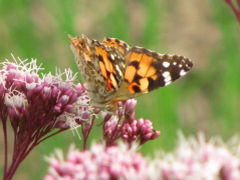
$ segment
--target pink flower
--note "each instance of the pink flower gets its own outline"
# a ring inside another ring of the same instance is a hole
[[[16,63],[6,62],[1,63],[3,68],[0,71],[0,120],[3,124],[3,128],[5,151],[5,163],[3,175],[5,179],[10,179],[19,165],[32,149],[45,139],[70,128],[73,128],[86,121],[92,116],[92,110],[89,104],[89,99],[86,94],[84,86],[80,84],[74,85],[74,81],[75,77],[70,70],[68,70],[55,76],[49,73],[41,77],[37,74],[41,68],[36,65],[36,59],[29,62],[20,60],[13,57]],[[8,149],[9,145],[8,136],[8,124],[12,128],[14,136],[13,153],[13,159],[10,165],[8,165]]]
[[[81,152],[75,149],[71,149],[66,160],[63,160],[62,156],[58,151],[58,157],[51,157],[49,160],[50,167],[48,173],[44,179],[47,180],[56,180],[60,179],[77,180],[100,179],[98,180],[131,179],[146,179],[146,169],[147,161],[138,153],[136,153],[136,149],[134,148],[129,149],[126,145],[121,143],[116,146],[106,147],[105,145],[97,144],[93,144],[89,150]]]
[[[108,113],[104,115],[104,120],[103,129],[104,135],[106,142],[110,145],[115,143],[117,139],[121,138],[122,139],[127,142],[131,145],[133,142],[137,141],[141,144],[142,144],[150,140],[157,138],[160,134],[160,132],[153,129],[152,122],[149,120],[145,120],[141,118],[137,120],[135,120],[135,109],[137,101],[134,99],[130,99],[124,102],[119,102],[119,107],[115,114],[112,114]]]

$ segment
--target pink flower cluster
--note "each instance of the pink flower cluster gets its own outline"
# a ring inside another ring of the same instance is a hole
[[[93,144],[88,151],[79,151],[75,149],[70,150],[67,158],[64,162],[62,155],[58,154],[58,158],[54,157],[49,158],[49,162],[50,166],[48,175],[43,179],[48,180],[58,180],[62,179],[71,180],[103,180],[132,179],[146,179],[146,160],[138,153],[136,153],[134,148],[130,149],[124,144],[119,144],[119,146],[115,146],[107,147],[104,145],[97,144]]]
[[[159,158],[156,164],[159,168],[160,175],[157,179],[172,180],[170,179],[183,180],[190,180],[194,179],[199,180],[240,180],[240,143],[239,139],[233,139],[226,144],[219,138],[215,137],[209,140],[206,140],[203,134],[199,133],[197,138],[190,137],[186,139],[183,135],[180,134],[180,139],[177,147],[174,152],[167,154],[163,153],[161,158]]]
[[[137,120],[135,118],[135,110],[137,101],[134,99],[130,99],[126,101],[118,103],[119,107],[116,113],[117,114],[111,114],[109,113],[104,115],[104,121],[103,128],[104,136],[106,141],[109,145],[115,143],[117,139],[121,138],[126,142],[127,142],[131,145],[132,143],[137,141],[141,144],[142,144],[150,140],[152,140],[156,138],[160,135],[160,132],[153,129],[152,122],[148,120],[145,120],[141,118]]]
[[[130,147],[125,143],[119,143],[114,146],[107,146],[104,144],[93,144],[88,151],[79,151],[75,149],[70,150],[66,161],[58,152],[58,157],[53,157],[49,158],[49,165],[50,165],[48,173],[45,177],[45,180],[58,180],[62,179],[73,180],[90,180],[94,179],[107,180],[115,179],[134,180],[240,180],[240,142],[238,138],[225,144],[220,138],[213,138],[207,141],[201,133],[195,138],[194,137],[186,138],[181,135],[176,149],[170,153],[160,152],[160,155],[154,159],[148,159],[136,152],[136,144],[134,144]]]
[[[34,147],[44,140],[71,127],[75,127],[79,119],[84,120],[83,115],[89,114],[90,110],[85,108],[89,101],[86,95],[85,88],[81,85],[74,85],[73,81],[75,78],[71,71],[65,71],[64,73],[54,76],[50,74],[43,75],[42,79],[37,73],[41,69],[36,64],[36,59],[29,62],[14,58],[15,63],[5,62],[1,63],[2,67],[0,71],[0,120],[3,126],[5,158],[4,167],[4,179],[10,179],[16,170],[18,166]],[[10,144],[8,144],[13,141],[13,155],[11,164],[9,165],[8,153]],[[12,128],[14,136],[13,140],[9,141],[8,125]],[[63,78],[65,75],[65,81]]]
[[[3,67],[0,71],[1,80],[0,85],[0,97],[2,100],[0,106],[0,111],[5,112],[1,116],[8,116],[14,129],[17,129],[28,132],[34,131],[43,128],[49,129],[56,128],[62,128],[62,126],[57,127],[59,125],[58,121],[63,113],[76,113],[76,115],[82,114],[89,111],[76,111],[76,105],[80,98],[87,98],[84,87],[81,84],[77,85],[73,84],[74,77],[71,77],[70,71],[54,76],[50,74],[45,75],[41,79],[37,73],[41,69],[36,65],[36,61],[33,60],[28,63],[21,62],[17,63],[9,63],[7,62],[3,63]],[[66,80],[61,79],[64,74],[66,76]],[[3,121],[7,118],[0,117]],[[65,125],[69,126],[67,120]],[[89,103],[86,101],[85,107]]]

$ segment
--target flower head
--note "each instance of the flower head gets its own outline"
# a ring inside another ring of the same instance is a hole
[[[146,173],[145,169],[147,164],[147,161],[140,154],[136,152],[136,146],[129,149],[127,145],[122,143],[117,146],[106,147],[104,144],[93,144],[88,151],[79,151],[75,149],[71,149],[69,152],[66,161],[59,152],[57,157],[53,157],[49,158],[49,163],[50,165],[48,174],[45,178],[45,180],[49,180],[66,179],[72,180],[79,179],[77,180],[94,179],[104,180],[117,179],[146,179]]]
[[[136,120],[135,117],[135,110],[137,102],[135,99],[130,99],[124,102],[119,102],[119,107],[115,114],[111,114],[111,113],[104,114],[104,120],[103,129],[105,140],[106,140],[108,144],[113,144],[117,141],[116,140],[120,138],[127,142],[131,145],[133,142],[137,141],[141,144],[142,144],[150,140],[157,138],[160,134],[160,132],[153,129],[152,122],[149,120],[145,120],[141,118]]]
[[[4,177],[9,179],[20,163],[34,147],[44,140],[51,136],[70,128],[73,128],[88,121],[94,115],[93,110],[89,104],[89,99],[86,93],[84,86],[80,84],[76,85],[74,83],[75,77],[69,69],[56,75],[48,74],[43,74],[41,78],[38,74],[41,68],[36,65],[36,60],[24,61],[13,57],[16,63],[8,62],[1,63],[2,67],[0,71],[0,119],[3,125],[4,138],[5,142],[5,158]],[[10,124],[13,130],[14,135],[13,160],[9,170],[7,166],[7,152],[8,140],[7,125]]]
[[[74,85],[73,82],[75,77],[70,75],[70,71],[54,76],[50,74],[45,75],[41,78],[37,73],[41,69],[36,66],[36,61],[32,60],[31,62],[25,63],[21,61],[17,64],[8,62],[3,63],[3,67],[0,72],[1,78],[1,87],[5,90],[1,92],[0,96],[5,98],[1,103],[1,108],[6,107],[10,121],[14,124],[21,124],[21,128],[27,128],[20,130],[27,131],[34,131],[40,128],[51,127],[56,127],[58,120],[66,113],[76,113],[77,117],[79,118],[83,117],[82,114],[86,114],[88,111],[82,107],[88,105],[88,102],[81,99],[87,98],[87,96],[84,87],[81,85]],[[81,106],[77,106],[77,111],[75,104],[79,103],[81,101]],[[61,79],[64,75],[67,76],[65,80]],[[69,123],[67,120],[65,123]]]

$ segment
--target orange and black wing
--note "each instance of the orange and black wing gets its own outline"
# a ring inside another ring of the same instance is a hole
[[[125,57],[126,61],[126,66],[124,75],[124,79],[127,84],[127,88],[129,93],[133,94],[138,93],[146,93],[160,87],[163,87],[170,84],[172,82],[183,76],[191,69],[193,65],[192,61],[185,57],[176,55],[161,54],[148,50],[144,48],[136,47],[132,47],[127,53]]]
[[[111,47],[107,47],[100,45],[96,45],[95,47],[95,51],[98,61],[101,74],[104,78],[105,79],[106,87],[108,91],[113,91],[119,88],[120,85],[123,79],[123,72],[125,68],[125,61],[123,56],[120,52],[115,50],[115,48]]]
[[[130,48],[128,44],[125,42],[116,38],[104,38],[102,42],[103,45],[106,46],[114,47],[115,48],[119,51],[124,55],[127,53]]]

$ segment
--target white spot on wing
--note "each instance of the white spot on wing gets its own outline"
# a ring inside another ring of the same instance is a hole
[[[115,66],[115,67],[120,76],[124,76],[123,75],[118,65]]]
[[[166,69],[167,68],[170,66],[170,63],[165,61],[164,60],[163,65]]]
[[[165,85],[171,83],[171,79],[172,79],[169,72],[167,71],[166,71],[161,75],[163,75],[165,83]]]
[[[112,53],[110,56],[112,60],[115,60],[115,57]]]
[[[170,82],[171,82],[171,77],[169,76],[164,79],[165,83]]]
[[[184,76],[186,73],[186,71],[182,70],[180,72],[180,76]]]
[[[172,81],[169,81],[165,83],[165,86],[169,85],[171,82]]]
[[[166,77],[170,76],[170,73],[167,71],[166,71],[162,74],[164,78],[168,78]]]

